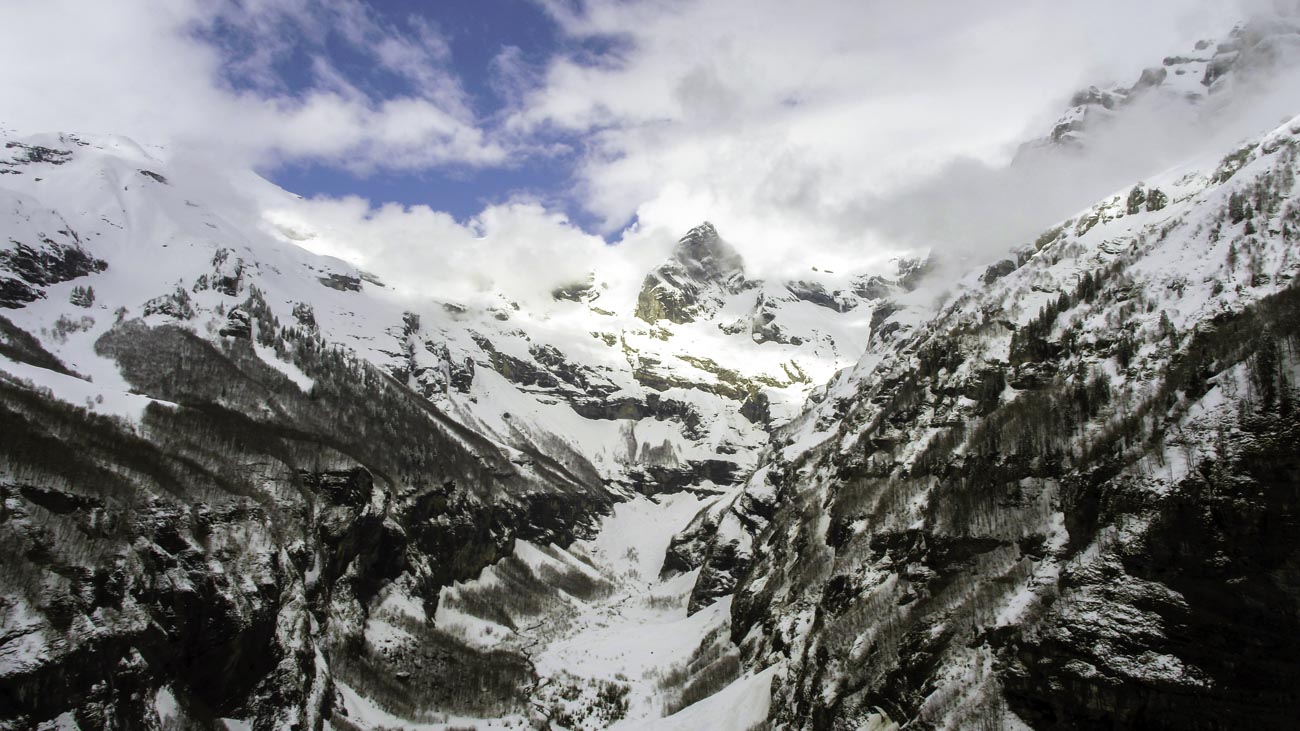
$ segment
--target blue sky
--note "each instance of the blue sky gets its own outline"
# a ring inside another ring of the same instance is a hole
[[[261,171],[278,184],[305,197],[359,195],[374,201],[433,206],[464,222],[490,205],[518,196],[540,199],[590,228],[598,223],[568,193],[573,183],[573,163],[581,141],[576,135],[552,135],[549,141],[560,142],[570,149],[566,152],[519,156],[505,164],[489,167],[455,164],[420,170],[356,170],[317,160],[292,160],[265,167]],[[393,34],[417,34],[416,24],[423,21],[447,42],[450,52],[445,64],[466,94],[470,110],[479,120],[492,120],[517,101],[501,84],[496,62],[503,54],[539,75],[550,58],[563,51],[597,62],[612,46],[603,39],[566,39],[552,16],[531,0],[383,0],[367,4],[376,21]],[[277,59],[273,69],[289,94],[303,94],[318,83],[311,70],[313,56],[320,56],[375,101],[415,92],[406,80],[381,68],[332,31],[325,38],[291,37],[292,49]],[[259,39],[223,21],[204,34],[212,43],[238,52]],[[237,88],[252,87],[248,80],[233,72],[228,81]],[[290,25],[284,33],[295,33]]]

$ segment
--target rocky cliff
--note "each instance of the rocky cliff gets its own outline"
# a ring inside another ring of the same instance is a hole
[[[1297,223],[1296,183],[1299,119],[1203,168],[1175,170],[1154,183],[1169,199],[1159,210],[1127,205],[1134,195],[1124,192],[1052,230],[1018,263],[966,278],[928,318],[877,339],[854,371],[843,374],[796,428],[769,468],[778,473],[775,515],[760,525],[732,605],[732,636],[752,663],[777,666],[773,721],[789,728],[852,728],[891,723],[921,727],[1054,728],[1179,728],[1290,727],[1298,710],[1292,645],[1296,612],[1296,457],[1286,444],[1295,422]]]

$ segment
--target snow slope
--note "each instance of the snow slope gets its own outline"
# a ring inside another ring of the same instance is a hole
[[[543,576],[548,568],[557,573],[577,571],[606,583],[605,590],[589,596],[560,593],[560,601],[538,612],[524,612],[512,617],[514,627],[504,627],[462,608],[460,596],[483,590],[518,591],[517,579],[488,567],[476,580],[445,588],[436,623],[483,647],[521,651],[530,658],[540,680],[532,694],[539,713],[554,720],[563,714],[577,723],[570,728],[597,729],[614,722],[617,727],[662,718],[666,693],[662,679],[674,669],[686,665],[708,635],[726,628],[730,603],[725,600],[691,616],[686,615],[686,600],[694,576],[689,574],[661,581],[658,576],[669,541],[708,500],[684,492],[652,499],[638,498],[618,505],[593,539],[577,542],[566,549],[517,542],[514,556],[532,569],[534,575]],[[602,715],[597,693],[607,687],[617,688],[627,706],[615,714]]]
[[[293,205],[295,197],[251,174],[227,175],[172,165],[165,150],[144,148],[126,139],[45,135],[10,140],[0,189],[10,245],[50,249],[36,267],[0,266],[0,275],[36,299],[17,303],[4,314],[80,376],[118,393],[129,390],[110,361],[95,352],[95,342],[121,321],[141,317],[149,325],[177,324],[214,340],[255,287],[276,321],[310,332],[385,369],[468,427],[512,449],[560,454],[573,467],[628,486],[656,481],[645,467],[673,468],[689,484],[688,466],[719,458],[739,481],[754,467],[757,451],[767,444],[765,418],[781,422],[795,413],[810,388],[856,358],[867,336],[871,306],[848,294],[854,309],[843,312],[799,299],[780,286],[736,292],[711,317],[690,323],[646,322],[633,316],[633,304],[591,294],[523,308],[509,302],[462,304],[392,290],[346,263],[309,253],[299,245],[315,236],[312,230],[287,229],[273,213]],[[98,263],[85,272],[62,272],[54,255],[69,247]],[[790,335],[757,343],[749,323],[761,312]],[[307,390],[311,383],[264,343],[258,355]],[[71,303],[85,287],[93,290],[93,302]],[[749,402],[763,406],[741,415]]]

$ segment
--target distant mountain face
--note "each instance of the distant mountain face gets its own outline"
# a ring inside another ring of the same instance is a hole
[[[1238,26],[1221,41],[1201,40],[1182,53],[1164,58],[1160,65],[1144,69],[1132,85],[1091,86],[1074,94],[1068,110],[1056,121],[1048,135],[1022,146],[1021,156],[1052,149],[1075,149],[1087,147],[1089,138],[1123,115],[1136,103],[1157,100],[1171,106],[1186,106],[1185,114],[1194,115],[1232,105],[1238,96],[1270,83],[1270,76],[1300,64],[1300,24],[1293,15],[1260,17]]]
[[[676,324],[685,324],[713,314],[725,304],[727,297],[753,288],[757,284],[746,280],[740,255],[720,237],[712,225],[706,223],[689,232],[679,243],[669,261],[647,275],[637,302],[636,317],[650,324],[664,319]]]

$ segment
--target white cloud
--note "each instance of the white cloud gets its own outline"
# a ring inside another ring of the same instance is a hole
[[[258,0],[238,4],[195,0],[86,2],[74,0],[13,0],[0,5],[0,24],[10,31],[0,49],[0,86],[6,102],[3,123],[18,129],[121,133],[150,143],[207,149],[219,158],[249,164],[304,158],[356,168],[424,168],[448,164],[489,165],[503,163],[508,152],[477,126],[454,74],[447,69],[447,46],[431,25],[416,23],[408,34],[382,25],[357,0]],[[277,66],[303,44],[318,44],[332,31],[370,57],[376,67],[408,82],[409,92],[382,99],[370,99],[334,72],[323,55],[316,54],[311,70],[316,85],[294,95],[277,79]]]
[[[924,247],[994,249],[1085,204],[1211,135],[1195,124],[1148,144],[1159,113],[1138,114],[1085,162],[1003,171],[1020,140],[1046,130],[1072,91],[1091,82],[1124,81],[1199,37],[1221,34],[1245,11],[1271,0],[1172,0],[1045,3],[1038,0],[872,0],[853,3],[836,0],[540,0],[566,36],[542,65],[515,47],[501,47],[485,71],[488,83],[511,103],[479,116],[457,75],[451,45],[437,23],[412,17],[395,26],[359,0],[113,0],[10,0],[0,5],[0,23],[10,31],[0,49],[1,124],[21,129],[119,133],[241,166],[301,159],[365,172],[515,165],[522,157],[577,160],[577,187],[490,206],[464,224],[427,206],[403,207],[355,198],[322,198],[271,213],[320,234],[315,244],[358,261],[408,289],[433,288],[453,298],[470,298],[494,287],[531,299],[596,267],[619,286],[631,289],[682,232],[708,218],[743,252],[753,274],[766,275],[812,266],[841,270],[880,267],[902,250]],[[539,201],[568,195],[622,242],[611,248]],[[343,73],[324,48],[338,42],[391,82],[378,91],[365,74]],[[618,231],[635,214],[636,226]]]
[[[580,3],[540,0],[567,32],[579,39],[608,39],[618,52],[598,66],[579,56],[556,58],[540,85],[509,120],[512,130],[567,129],[587,137],[581,168],[581,202],[614,230],[635,212],[644,223],[683,229],[707,214],[760,271],[780,269],[802,258],[821,257],[864,265],[882,259],[882,250],[913,244],[873,229],[865,202],[926,179],[957,158],[1004,165],[1020,140],[1050,123],[1044,111],[1062,108],[1071,91],[1088,82],[1135,79],[1140,70],[1201,36],[1225,32],[1240,11],[1233,4],[1208,0],[1161,0],[1139,4],[1110,0],[1083,4],[1009,0],[954,3],[943,0],[790,3],[779,0],[688,0],[668,4],[651,0],[590,0]]]
[[[544,308],[554,287],[584,281],[594,268],[621,265],[621,260],[601,238],[583,233],[560,215],[527,200],[489,206],[472,219],[461,224],[448,214],[425,206],[373,205],[356,196],[344,198],[318,198],[280,206],[265,213],[270,223],[283,230],[293,231],[296,238],[309,237],[302,244],[314,251],[352,261],[379,274],[386,283],[409,294],[465,303],[502,304],[498,296]]]

